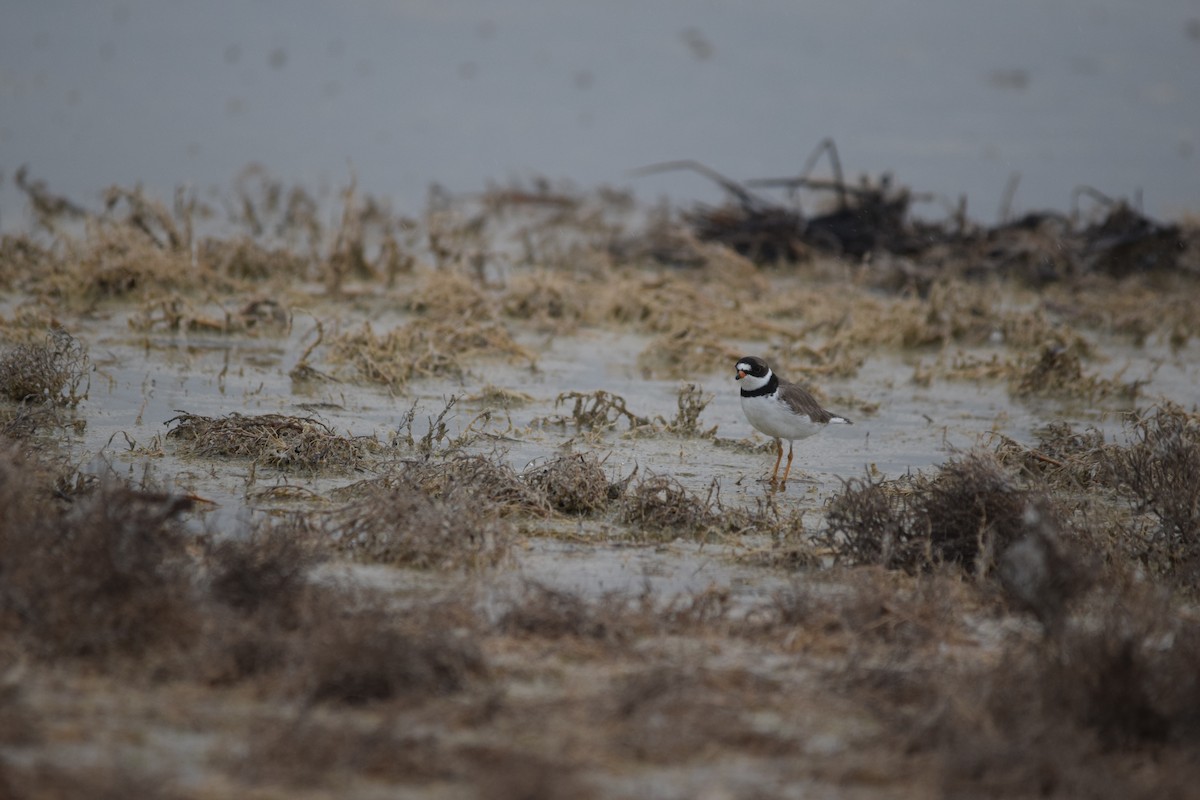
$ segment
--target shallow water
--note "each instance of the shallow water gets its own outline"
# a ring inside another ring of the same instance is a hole
[[[214,501],[198,524],[221,534],[244,530],[248,513],[288,505],[256,499],[253,492],[283,483],[322,492],[368,475],[314,478],[256,470],[241,460],[180,459],[166,436],[169,421],[181,411],[208,416],[273,413],[316,416],[338,433],[390,440],[411,404],[418,404],[414,433],[419,436],[451,395],[469,396],[489,384],[528,393],[534,402],[495,415],[486,430],[498,434],[478,441],[471,449],[499,454],[518,471],[571,445],[599,453],[612,480],[630,473],[670,475],[701,497],[714,490],[726,507],[755,503],[770,490],[763,482],[774,460],[766,439],[752,430],[740,411],[737,387],[725,364],[695,379],[713,398],[700,417],[703,428],[717,426],[717,441],[661,435],[629,436],[624,423],[595,440],[571,428],[533,423],[566,410],[553,403],[560,392],[602,389],[624,397],[631,411],[649,418],[674,416],[679,381],[646,378],[635,364],[649,337],[591,329],[541,342],[534,371],[528,365],[478,361],[461,380],[414,381],[405,397],[392,397],[383,389],[345,383],[329,384],[314,393],[298,393],[287,375],[312,339],[312,327],[299,316],[290,332],[275,337],[205,336],[131,333],[123,312],[83,320],[77,335],[89,343],[95,366],[89,397],[77,410],[87,425],[72,445],[77,461],[100,473],[112,470],[136,480],[144,478]],[[853,379],[821,381],[825,394],[879,407],[869,415],[837,408],[855,421],[797,443],[792,480],[775,502],[803,509],[805,530],[819,530],[823,503],[847,479],[869,473],[893,477],[939,465],[955,452],[990,443],[992,431],[1030,443],[1034,429],[1056,419],[1098,427],[1110,436],[1121,436],[1120,406],[1015,401],[1002,383],[935,380],[928,386],[913,384],[914,358],[883,352],[869,359]],[[701,546],[681,540],[661,546],[628,547],[611,542],[612,530],[581,529],[566,536],[531,536],[513,553],[519,578],[593,595],[616,591],[636,594],[649,585],[659,597],[726,586],[738,600],[750,601],[779,586],[780,577],[739,565],[739,556],[763,544],[750,537],[739,546]],[[1148,379],[1140,406],[1162,397],[1188,404],[1200,379],[1196,345],[1175,354],[1162,347],[1133,348],[1109,342],[1101,371]],[[458,434],[481,410],[463,402],[447,418],[451,437]],[[758,442],[759,450],[721,445],[741,440]]]

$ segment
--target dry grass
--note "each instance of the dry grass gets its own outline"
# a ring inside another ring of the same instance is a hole
[[[269,247],[246,236],[235,236],[227,239],[207,238],[200,242],[198,248],[198,257],[217,273],[239,282],[256,283],[271,281],[303,280],[311,277],[312,258],[285,247]]]
[[[265,723],[254,731],[248,753],[232,762],[234,773],[265,791],[282,788],[286,791],[310,791],[315,787],[344,794],[350,784],[365,779],[379,785],[404,787],[418,793],[438,792],[450,784],[473,796],[485,796],[502,800],[548,800],[561,797],[588,799],[594,795],[576,775],[574,766],[497,745],[489,746],[466,741],[453,742],[433,734],[406,730],[402,722],[389,715],[365,724],[305,715],[293,721]]]
[[[67,201],[48,200],[52,195],[43,187],[30,195],[41,198],[43,228],[56,237],[52,248],[27,237],[4,242],[0,258],[12,268],[11,275],[0,266],[0,279],[10,278],[45,300],[78,308],[112,300],[133,299],[153,302],[165,295],[205,293],[228,294],[245,290],[251,283],[286,288],[303,281],[321,281],[330,295],[337,295],[348,280],[393,281],[411,271],[416,260],[411,251],[413,222],[393,214],[385,202],[358,193],[353,183],[341,193],[340,223],[327,231],[318,201],[299,187],[287,187],[258,168],[250,168],[237,178],[233,197],[221,198],[231,225],[243,231],[227,239],[197,237],[197,223],[213,217],[218,212],[184,192],[178,192],[171,207],[137,189],[113,187],[106,192],[104,209],[93,213]]]
[[[563,335],[575,332],[588,317],[590,294],[580,282],[555,272],[538,270],[517,275],[510,281],[500,302],[503,313],[514,320],[518,320],[538,331]]]
[[[1128,278],[1123,280],[1091,279],[1085,282],[1058,287],[1047,293],[1046,303],[1058,317],[1063,318],[1080,327],[1122,337],[1138,347],[1163,341],[1173,348],[1183,348],[1200,333],[1200,324],[1194,312],[1191,296],[1195,279],[1179,275],[1169,279],[1158,275],[1154,280]]]
[[[422,275],[404,299],[405,308],[431,321],[442,320],[457,320],[494,321],[496,316],[493,300],[480,280],[462,271],[448,270],[439,270]]]
[[[13,234],[7,233],[0,236],[0,286],[9,291],[25,287],[37,274],[44,274],[61,268],[53,248],[36,240],[28,233]]]
[[[610,500],[610,484],[602,468],[602,463],[592,453],[570,453],[526,469],[521,478],[533,489],[545,497],[550,507],[561,513],[582,516],[593,514],[607,507]]]
[[[1158,572],[1172,576],[1177,581],[1194,589],[1200,588],[1200,415],[1169,404],[1134,416],[1129,426],[1133,441],[1128,446],[1117,451],[1112,465],[1113,477],[1136,512],[1148,514],[1154,521],[1141,543],[1141,557]]]
[[[20,636],[29,650],[43,657],[79,657],[103,659],[114,656],[140,656],[149,650],[188,642],[196,630],[190,604],[193,588],[187,567],[184,535],[175,517],[191,504],[184,498],[115,484],[101,484],[94,492],[76,497],[66,509],[52,505],[52,487],[44,483],[51,473],[10,446],[0,467],[0,615],[5,633]]]
[[[17,402],[74,407],[86,398],[90,381],[90,362],[85,345],[61,328],[55,328],[46,333],[43,341],[19,344],[0,355],[0,395]]]
[[[1049,344],[1036,354],[1024,353],[1008,356],[995,351],[987,356],[959,351],[948,358],[945,353],[931,362],[918,365],[912,380],[919,385],[929,385],[935,377],[971,381],[1005,381],[1011,395],[1017,399],[1045,398],[1068,401],[1075,400],[1097,403],[1106,402],[1126,409],[1137,400],[1144,380],[1123,381],[1120,376],[1107,378],[1085,370],[1083,358],[1078,350]]]
[[[648,475],[627,487],[617,503],[617,520],[629,528],[629,535],[635,540],[658,540],[680,536],[703,537],[720,524],[720,519],[711,497],[702,499],[688,490],[673,477],[665,475]]]
[[[185,498],[107,483],[60,511],[38,490],[44,474],[11,452],[0,472],[0,561],[3,579],[0,594],[0,634],[7,648],[15,644],[33,659],[82,661],[134,674],[193,677],[215,687],[256,680],[266,691],[310,703],[355,704],[453,693],[486,671],[481,656],[469,641],[449,633],[445,623],[460,626],[464,618],[456,606],[429,606],[398,619],[378,596],[313,583],[308,574],[323,546],[320,533],[298,517],[255,527],[245,537],[213,540],[198,555],[176,517],[191,505]]]
[[[741,549],[737,555],[740,561],[766,567],[792,569],[816,567],[821,563],[821,551],[804,524],[805,508],[796,505],[779,503],[775,495],[769,493],[755,501],[754,505],[728,508],[722,507],[718,498],[717,507],[721,527],[728,538],[735,542],[745,535],[769,537],[769,544]]]
[[[515,598],[497,619],[496,626],[499,631],[508,634],[546,639],[577,638],[601,642],[618,643],[627,640],[632,632],[629,625],[632,605],[630,598],[611,593],[598,602],[592,602],[574,593],[534,583],[526,583],[522,594]]]
[[[357,379],[382,385],[394,392],[401,391],[411,380],[438,375],[462,376],[470,360],[483,357],[504,358],[512,362],[535,363],[533,352],[517,344],[506,327],[497,322],[475,320],[469,317],[462,318],[440,317],[434,320],[417,320],[377,335],[368,322],[356,331],[335,335],[330,345],[332,361],[349,365]]]
[[[122,798],[137,797],[153,800],[183,800],[191,796],[185,791],[173,786],[169,777],[153,774],[142,774],[132,767],[114,764],[82,764],[68,766],[48,762],[29,765],[6,765],[0,769],[0,788],[10,797],[33,797],[51,800],[68,800],[72,798],[87,797],[99,800],[118,800]]]
[[[1058,627],[1072,604],[1104,570],[1107,575],[1133,569],[1146,570],[1187,592],[1194,592],[1197,584],[1197,487],[1200,483],[1200,442],[1195,414],[1172,405],[1130,415],[1126,444],[1107,443],[1098,431],[1077,432],[1062,424],[1044,428],[1033,448],[1000,436],[993,453],[975,451],[949,461],[930,476],[920,475],[896,481],[852,479],[828,503],[826,526],[818,538],[843,561],[916,571],[951,564],[979,578],[995,577],[1015,608],[1032,612],[1046,627]]]
[[[637,366],[646,377],[683,379],[697,374],[709,373],[716,367],[737,358],[736,352],[724,340],[714,336],[698,321],[673,330],[650,341],[638,356]]]
[[[1080,355],[1075,349],[1056,346],[1045,346],[1035,359],[1024,359],[1017,364],[1015,372],[1010,378],[1010,390],[1016,397],[1037,396],[1059,396],[1078,397],[1094,400],[1112,396],[1120,400],[1131,403],[1137,399],[1140,383],[1136,381],[1128,382],[1098,377],[1084,372]]]
[[[1069,514],[1062,503],[1022,484],[990,453],[975,451],[947,462],[933,476],[919,476],[892,482],[867,478],[846,480],[842,491],[829,500],[825,529],[820,534],[821,541],[841,560],[853,564],[873,564],[915,572],[950,566],[983,581],[995,577],[1015,608],[1031,612],[1047,627],[1058,626],[1070,603],[1084,591],[1094,576],[1073,543],[1076,533],[1065,524]]]
[[[1178,608],[1159,594],[1117,585],[1092,598],[1087,613],[1072,620],[1054,638],[1031,646],[1011,648],[998,663],[962,673],[939,687],[929,712],[902,715],[895,722],[911,731],[913,747],[938,752],[944,765],[942,779],[950,796],[1025,797],[1033,795],[1057,797],[1186,797],[1199,774],[1196,767],[1198,685],[1193,667],[1199,640],[1194,617],[1178,617]]]
[[[1101,492],[1111,481],[1111,469],[1114,450],[1106,444],[1104,434],[1093,428],[1077,432],[1067,423],[1058,422],[1047,425],[1035,432],[1037,440],[1036,446],[1025,445],[1007,436],[997,435],[994,451],[1003,464],[1017,471],[1028,480],[1035,481],[1064,493]]]
[[[294,624],[298,606],[307,587],[309,570],[323,559],[328,550],[323,533],[315,529],[308,517],[297,515],[268,520],[252,529],[247,535],[209,541],[206,555],[208,593],[214,601],[244,615],[263,613],[280,616],[280,624]]]
[[[176,294],[146,303],[137,315],[129,319],[131,329],[143,332],[160,330],[174,332],[225,334],[238,334],[252,336],[267,334],[279,335],[287,332],[291,321],[289,311],[279,302],[270,298],[256,297],[242,303],[234,310],[220,308],[215,311],[198,308],[183,296]]]
[[[282,470],[315,473],[322,471],[347,472],[363,468],[372,454],[379,452],[383,447],[372,437],[346,437],[335,434],[328,426],[316,419],[273,414],[249,416],[234,413],[224,417],[214,418],[182,412],[164,424],[175,425],[168,431],[167,438],[180,441],[180,454],[203,458],[246,458],[257,464]]]
[[[706,438],[710,439],[715,436],[718,427],[704,428],[700,425],[699,417],[715,396],[702,391],[696,384],[680,384],[677,394],[677,403],[678,409],[675,417],[666,424],[666,431],[680,436]]]
[[[498,519],[494,509],[481,504],[469,481],[442,487],[437,497],[422,487],[414,477],[403,474],[358,484],[339,495],[354,495],[352,500],[331,515],[328,524],[335,547],[349,557],[369,562],[429,569],[479,568],[496,564],[508,554],[511,535],[507,525]]]
[[[474,394],[464,398],[464,402],[490,409],[496,408],[511,409],[525,406],[534,402],[533,396],[514,389],[488,384]]]
[[[980,604],[968,588],[952,576],[931,573],[911,578],[872,567],[842,568],[798,579],[788,589],[774,593],[767,613],[760,622],[764,633],[787,632],[794,646],[837,652],[847,648],[864,653],[882,648],[892,657],[908,659],[916,652],[928,653],[943,644],[967,637],[962,614]]]
[[[1020,470],[1028,480],[1053,490],[1058,503],[1077,512],[1095,510],[1088,517],[1088,542],[1108,558],[1121,562],[1132,561],[1179,586],[1193,590],[1198,586],[1197,572],[1200,523],[1197,511],[1200,495],[1200,437],[1195,413],[1174,405],[1168,404],[1128,415],[1125,426],[1126,443],[1106,442],[1104,435],[1092,428],[1079,433],[1066,424],[1049,425],[1039,433],[1037,447],[1028,447],[1002,436],[996,447],[998,458]]]
[[[502,516],[517,513],[541,516],[549,512],[549,502],[545,494],[496,457],[480,455],[449,454],[443,458],[408,462],[404,464],[403,475],[431,496],[443,498],[455,497],[472,502],[480,509]]]
[[[403,599],[310,578],[325,533],[294,517],[255,529],[242,537],[209,541],[195,560],[177,549],[161,504],[155,517],[140,517],[124,505],[124,527],[153,529],[157,545],[140,538],[132,568],[158,577],[135,584],[109,612],[101,632],[55,625],[72,647],[45,652],[44,616],[15,629],[12,580],[13,535],[0,539],[0,564],[5,564],[2,643],[58,664],[57,687],[67,652],[96,666],[111,663],[82,645],[138,620],[141,644],[115,636],[140,657],[121,662],[122,708],[163,701],[130,699],[166,690],[147,678],[157,670],[205,688],[176,696],[171,714],[155,724],[209,732],[225,743],[203,766],[243,789],[266,793],[359,788],[364,780],[397,792],[448,789],[530,796],[612,794],[616,776],[649,768],[734,770],[744,761],[754,764],[750,795],[778,782],[833,781],[843,788],[892,794],[938,789],[963,797],[1071,796],[1081,791],[1131,797],[1182,796],[1195,772],[1198,645],[1195,615],[1168,594],[1135,582],[1116,582],[1066,610],[1043,637],[1020,635],[982,645],[978,621],[1004,617],[985,591],[946,570],[912,576],[875,567],[809,572],[763,602],[737,605],[721,587],[683,597],[578,594],[534,583],[497,601],[457,590],[455,599]],[[179,772],[159,778],[140,768],[119,775],[6,766],[9,785],[95,786],[173,797]],[[80,577],[95,569],[95,549],[56,549],[56,570],[42,569],[41,594],[73,612],[116,594]],[[61,706],[50,712],[32,677],[23,677],[0,703],[0,719],[39,720],[23,746],[36,746],[43,727],[64,725]],[[46,519],[45,531],[74,524],[76,511],[50,516],[36,493],[22,485],[0,498],[5,532],[29,519]],[[203,705],[236,703],[236,729],[213,728],[228,716]],[[89,511],[73,535],[114,524]],[[984,466],[960,466],[943,480],[979,479]],[[458,497],[444,508],[459,517],[475,502]],[[115,490],[101,489],[102,506],[117,509]],[[809,752],[828,737],[840,747]],[[173,619],[154,635],[152,619]]]
[[[297,791],[308,791],[315,787],[344,789],[346,781],[361,777],[382,782],[420,785],[453,777],[455,764],[432,737],[402,732],[389,717],[368,725],[306,714],[285,724],[261,722],[250,738],[249,751],[243,758],[232,759],[232,770],[255,787],[282,786]]]
[[[295,648],[284,690],[306,702],[354,705],[392,700],[423,702],[463,690],[472,679],[485,677],[486,665],[474,641],[438,628],[434,619],[423,619],[418,615],[398,616],[377,601],[347,604],[340,597],[336,603],[316,602],[307,605],[303,627],[305,643]]]
[[[619,395],[613,394],[603,390],[597,390],[590,393],[571,391],[559,394],[555,401],[556,408],[570,403],[572,409],[569,415],[563,414],[538,419],[534,421],[535,425],[546,426],[573,427],[579,430],[604,431],[614,428],[623,421],[627,423],[630,430],[649,428],[653,425],[652,421],[629,410],[625,399]]]

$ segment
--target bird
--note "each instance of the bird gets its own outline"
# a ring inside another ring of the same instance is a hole
[[[852,424],[851,420],[822,408],[815,398],[800,385],[782,380],[770,368],[765,360],[756,356],[745,356],[736,361],[736,378],[741,384],[740,396],[743,412],[753,427],[776,440],[777,457],[769,484],[775,485],[783,453],[782,440],[789,440],[787,465],[780,485],[785,487],[792,464],[794,441],[817,433],[829,424]]]

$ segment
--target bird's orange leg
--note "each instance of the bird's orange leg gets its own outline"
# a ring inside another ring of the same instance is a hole
[[[794,454],[793,449],[795,443],[789,442],[788,458],[787,463],[781,483],[781,485],[786,485],[792,464]],[[780,455],[782,455],[782,447],[780,444]]]
[[[781,440],[777,439],[775,440],[777,447],[777,459],[775,463],[770,483],[774,485],[777,477],[780,463],[782,459],[783,452]]]

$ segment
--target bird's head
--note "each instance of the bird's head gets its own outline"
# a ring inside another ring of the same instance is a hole
[[[759,357],[751,356],[747,356],[739,359],[736,363],[736,380],[741,380],[748,376],[761,379],[766,378],[770,371],[765,361]]]

